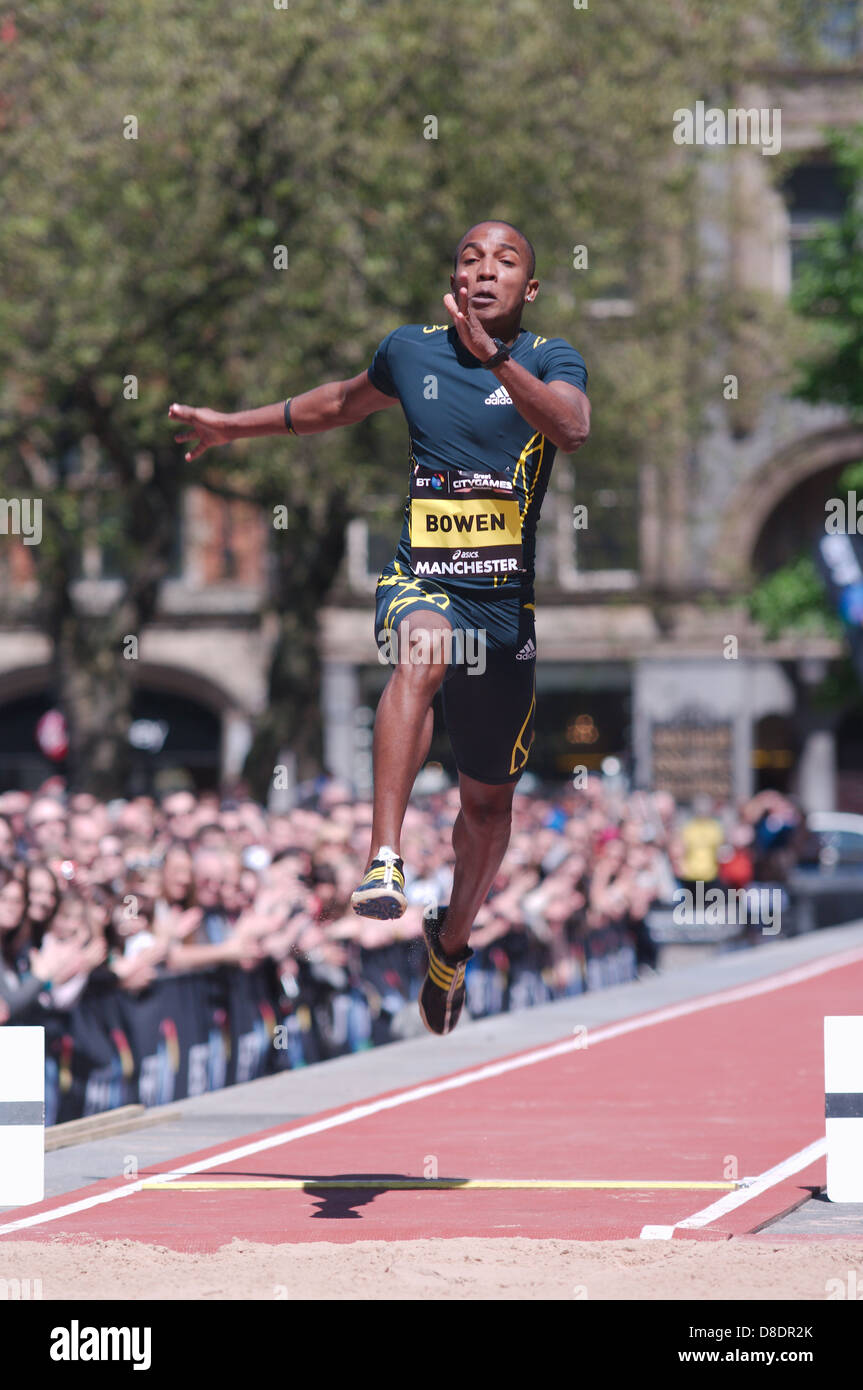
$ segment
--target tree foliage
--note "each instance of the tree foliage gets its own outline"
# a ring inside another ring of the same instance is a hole
[[[844,406],[855,419],[863,413],[863,205],[860,198],[863,187],[863,123],[852,131],[832,131],[827,140],[848,195],[844,214],[834,223],[825,223],[808,247],[795,290],[795,306],[815,327],[815,350],[801,366],[794,394],[812,403],[831,402]]]
[[[280,747],[293,747],[307,769],[320,762],[316,706],[318,614],[342,557],[345,522],[371,497],[403,492],[405,427],[392,413],[326,436],[238,445],[185,466],[166,414],[172,399],[229,410],[261,404],[364,369],[377,342],[398,322],[441,322],[451,251],[466,225],[492,215],[522,224],[537,246],[542,294],[527,326],[574,340],[587,358],[596,413],[588,469],[603,487],[619,482],[634,495],[639,465],[679,454],[698,292],[685,247],[692,220],[692,160],[671,141],[673,111],[707,93],[729,91],[740,68],[739,34],[752,61],[773,51],[780,13],[777,1],[625,0],[584,10],[526,0],[493,7],[399,0],[276,8],[260,0],[223,7],[179,0],[42,0],[3,28],[1,257],[7,270],[0,310],[0,467],[4,488],[44,498],[45,534],[37,556],[40,619],[54,636],[60,697],[71,723],[74,776],[104,790],[120,787],[131,675],[119,641],[156,617],[184,491],[192,483],[290,505],[291,527],[274,535],[271,604],[279,620],[267,712],[251,761],[261,791]],[[80,584],[85,543],[110,546],[121,574],[116,592],[97,605]],[[631,297],[635,318],[595,320],[585,312],[589,299]],[[588,268],[573,269],[573,250],[588,247]]]

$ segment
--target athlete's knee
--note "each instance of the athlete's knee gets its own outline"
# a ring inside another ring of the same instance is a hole
[[[447,664],[436,662],[399,662],[394,668],[391,679],[399,689],[407,691],[411,694],[420,694],[433,695],[441,685],[447,672]]]
[[[461,795],[462,812],[469,827],[487,834],[498,834],[510,830],[512,818],[512,804],[514,788],[510,783],[500,786],[485,785],[472,781],[468,786],[462,778]]]
[[[447,637],[451,637],[451,629],[444,619],[437,621],[437,615],[428,615],[426,622],[405,620],[393,635],[393,677],[402,686],[421,692],[435,692],[446,677],[448,665]]]

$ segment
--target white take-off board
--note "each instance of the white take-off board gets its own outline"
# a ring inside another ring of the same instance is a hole
[[[44,1028],[2,1025],[0,1029],[0,1206],[26,1205],[44,1200]]]
[[[827,1197],[832,1202],[863,1203],[863,1016],[825,1016],[825,1103],[827,1150]]]

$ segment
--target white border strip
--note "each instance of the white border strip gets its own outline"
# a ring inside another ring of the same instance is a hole
[[[709,1206],[671,1226],[644,1226],[640,1234],[640,1239],[670,1239],[676,1230],[701,1229],[761,1194],[785,1179],[806,1168],[825,1155],[827,1146],[826,1136],[814,1142],[776,1165],[742,1187],[713,1202]]]
[[[164,1181],[196,1174],[271,1149],[413,1102],[489,1079],[579,1050],[585,1050],[585,1036],[579,1024],[579,1036],[457,1075],[423,1085],[344,1110],[334,1115],[217,1153],[183,1168],[126,1183],[103,1193],[68,1203],[54,1209],[0,1225],[0,1236],[53,1221],[133,1194],[141,1190],[143,1184],[157,1176]],[[743,1001],[801,983],[825,973],[863,961],[863,947],[829,956],[746,985],[683,1002],[599,1028],[587,1034],[587,1042],[590,1046],[712,1008]]]

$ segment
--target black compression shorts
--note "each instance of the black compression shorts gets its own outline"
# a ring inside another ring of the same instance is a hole
[[[525,768],[534,734],[536,648],[534,606],[516,591],[483,599],[475,592],[441,588],[429,579],[415,577],[395,560],[381,573],[376,592],[375,636],[382,654],[392,664],[446,659],[450,665],[441,689],[444,719],[459,772],[486,784],[515,783]],[[399,644],[399,626],[404,619],[429,610],[443,614],[453,631],[449,634],[426,630],[425,641],[419,623],[409,643]]]

